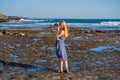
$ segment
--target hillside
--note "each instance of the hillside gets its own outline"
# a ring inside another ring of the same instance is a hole
[[[7,16],[1,13],[0,14],[0,22],[7,22],[12,20],[16,20],[25,19],[29,19],[25,17],[13,16]]]
[[[6,16],[4,14],[0,13],[0,17]]]

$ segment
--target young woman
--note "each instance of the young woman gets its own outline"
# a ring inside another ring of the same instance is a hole
[[[67,56],[65,47],[65,43],[64,42],[65,38],[69,37],[68,36],[68,34],[67,27],[65,21],[63,21],[63,20],[59,22],[59,26],[57,32],[56,39],[57,37],[56,46],[56,51],[59,61],[59,72],[62,73],[63,71],[63,64],[65,64],[66,72],[68,73],[69,72],[68,65]]]

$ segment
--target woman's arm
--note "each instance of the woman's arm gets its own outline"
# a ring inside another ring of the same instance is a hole
[[[57,28],[57,36],[59,33],[60,28],[58,26]]]
[[[61,40],[58,38],[64,35],[64,31],[63,30],[59,33],[61,34],[57,34],[57,40]]]

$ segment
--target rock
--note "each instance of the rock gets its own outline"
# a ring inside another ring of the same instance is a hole
[[[56,23],[55,25],[54,23],[54,27],[58,27],[60,25]]]
[[[7,22],[13,20],[19,20],[24,19],[22,20],[26,19],[24,20],[29,19],[25,17],[13,16],[7,16],[1,13],[0,14],[0,22]]]
[[[93,30],[90,32],[95,33],[96,33],[96,30]]]
[[[14,33],[8,32],[6,32],[6,35],[12,35]]]
[[[2,31],[4,32],[0,33],[0,35],[12,35],[21,36],[25,36],[26,34],[22,32],[16,33],[12,32],[14,33],[7,31]]]
[[[90,33],[92,31],[90,30],[86,30],[85,33]]]
[[[85,31],[81,31],[82,34],[87,33]]]
[[[109,79],[115,80],[119,80],[119,75],[118,71],[119,65],[119,61],[120,55],[116,48],[114,50],[114,47],[117,47],[118,49],[119,44],[115,43],[115,41],[119,41],[119,32],[113,32],[107,31],[104,33],[100,33],[100,34],[94,31],[96,33],[91,32],[91,34],[81,34],[81,31],[85,31],[83,30],[77,30],[79,31],[72,29],[75,33],[75,35],[69,35],[66,42],[66,48],[68,57],[70,73],[58,73],[55,71],[59,70],[58,60],[56,56],[55,50],[55,40],[56,40],[51,31],[50,30],[51,34],[42,34],[50,31],[30,31],[25,30],[27,31],[17,30],[9,31],[7,32],[11,32],[14,34],[11,36],[0,36],[0,79],[5,80],[54,80],[104,80],[111,80]],[[93,48],[96,49],[100,46],[102,46],[102,48],[107,48],[103,45],[106,45],[108,48],[102,51],[94,51],[90,50]],[[78,40],[73,42],[73,37],[80,37],[84,38],[82,40]],[[27,35],[24,37],[18,36],[14,36],[19,33],[21,32]],[[102,65],[97,65],[96,61],[101,61],[106,63]],[[47,62],[45,63],[40,62],[39,60],[47,60]],[[34,52],[38,52],[36,54],[40,54],[37,57]],[[47,52],[45,51],[50,50],[52,53]],[[10,75],[11,76],[5,75],[6,74],[10,74]],[[52,48],[54,48],[53,52],[51,47]],[[111,48],[110,46],[114,46]],[[71,31],[70,34],[72,33]],[[114,65],[116,66],[111,66]],[[14,73],[12,74],[9,73]]]
[[[0,70],[0,74],[3,74],[3,71]]]
[[[7,31],[3,31],[2,34],[3,35],[12,35],[13,33]]]
[[[16,35],[18,36],[26,36],[24,35],[26,34],[21,32]]]
[[[0,35],[4,35],[1,33],[0,31]]]
[[[2,34],[6,34],[6,31],[3,31]]]
[[[96,31],[96,32],[101,33],[103,33],[103,31],[97,30]]]

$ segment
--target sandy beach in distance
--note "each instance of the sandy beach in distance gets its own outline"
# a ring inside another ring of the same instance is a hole
[[[108,31],[92,30],[86,29],[88,30],[83,30],[75,28],[69,28],[69,34],[70,36],[65,40],[67,52],[70,71],[69,73],[57,73],[59,67],[58,62],[58,60],[56,56],[55,47],[55,40],[56,42],[55,35],[56,31],[51,29],[49,30],[8,30],[6,31],[0,30],[0,77],[1,75],[0,80],[119,80],[120,78],[120,49],[120,31],[115,30],[113,31]]]

